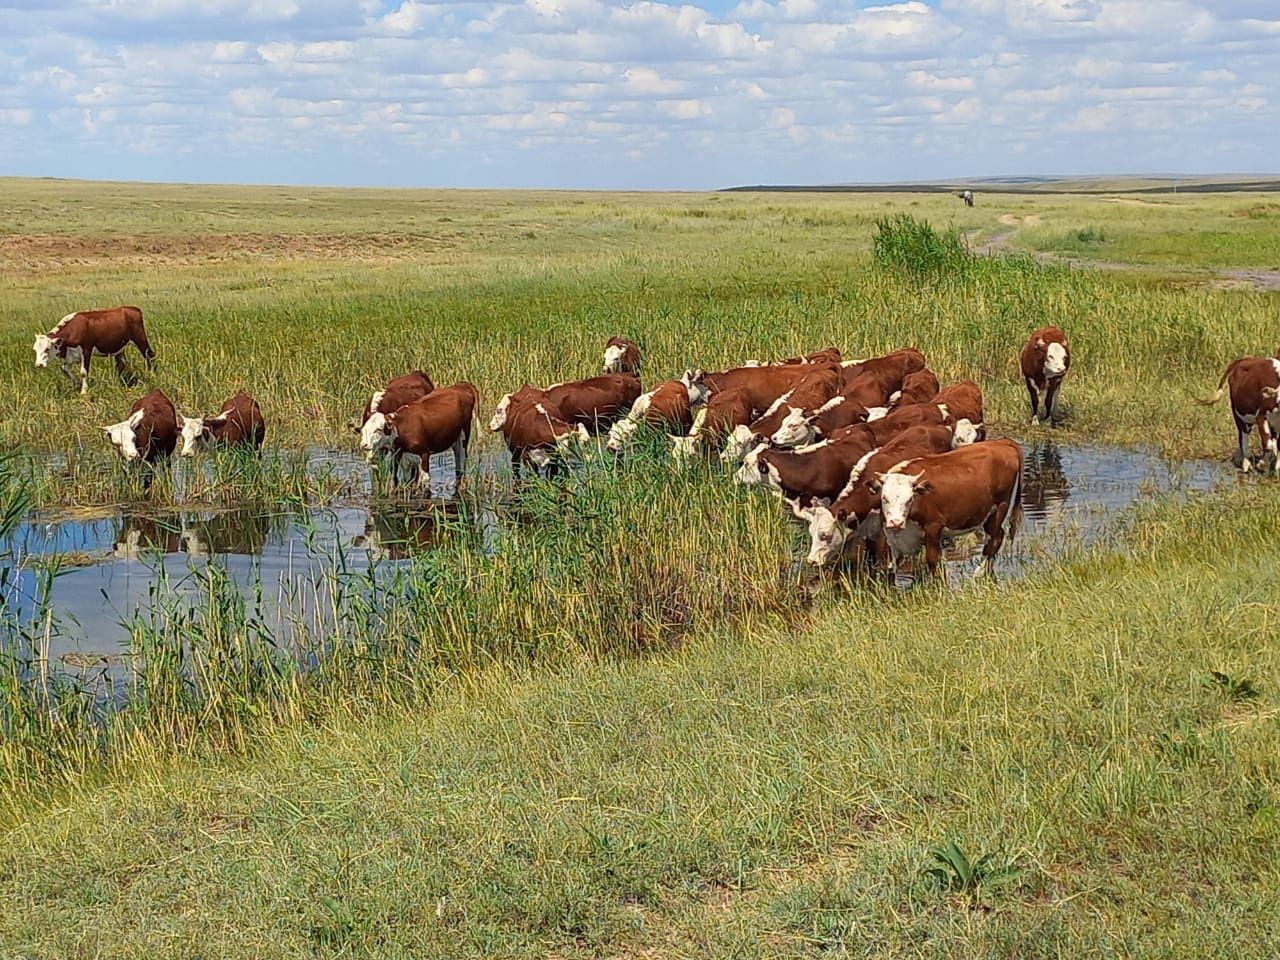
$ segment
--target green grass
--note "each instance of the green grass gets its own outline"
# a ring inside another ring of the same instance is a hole
[[[1272,641],[1279,612],[1270,584],[1280,572],[1280,530],[1269,487],[1242,486],[1217,499],[1147,512],[1125,545],[1018,584],[824,606],[804,629],[728,631],[656,660],[572,666],[554,674],[498,671],[444,685],[428,708],[333,714],[322,726],[287,727],[248,760],[136,766],[106,785],[74,790],[15,825],[0,846],[0,939],[15,956],[722,956],[900,955],[905,956],[1271,956],[1280,933],[1280,787],[1276,742],[1280,665]],[[929,850],[955,841],[971,863],[988,854],[986,880],[950,890],[927,872],[939,863]],[[1212,676],[1215,671],[1249,683],[1253,695],[1237,696]]]

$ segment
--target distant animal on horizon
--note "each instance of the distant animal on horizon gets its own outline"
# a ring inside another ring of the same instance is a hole
[[[1206,400],[1198,400],[1202,405],[1212,405],[1219,401],[1226,392],[1230,393],[1232,415],[1238,436],[1238,449],[1231,462],[1245,473],[1252,468],[1248,453],[1248,439],[1251,427],[1257,425],[1263,457],[1271,456],[1273,470],[1280,474],[1280,452],[1277,447],[1277,438],[1280,434],[1280,408],[1277,404],[1277,396],[1280,391],[1280,358],[1247,357],[1238,359],[1228,365],[1220,379],[1216,391]]]
[[[180,456],[189,457],[215,446],[249,446],[255,449],[260,448],[265,437],[266,427],[259,405],[255,399],[241,390],[224,402],[219,413],[212,417],[182,417]]]
[[[963,200],[968,207],[974,207],[974,195],[972,190],[967,189],[958,193],[957,196]]]
[[[1053,427],[1057,414],[1057,399],[1063,381],[1070,367],[1071,354],[1067,336],[1059,327],[1048,326],[1038,329],[1032,333],[1020,356],[1020,367],[1028,392],[1031,410],[1031,424],[1039,424],[1039,406],[1041,391],[1044,397],[1044,419]]]
[[[57,357],[64,373],[74,382],[73,365],[79,364],[81,395],[87,393],[87,380],[93,353],[114,357],[118,375],[124,380],[125,364],[123,353],[129,343],[134,343],[142,354],[150,371],[155,355],[146,335],[141,309],[135,306],[119,306],[102,310],[75,312],[67,315],[47,334],[36,334],[34,346],[36,368],[46,367],[52,357]]]

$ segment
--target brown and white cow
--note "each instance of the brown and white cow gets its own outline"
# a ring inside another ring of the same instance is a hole
[[[513,471],[518,478],[523,466],[531,464],[538,473],[549,476],[565,458],[581,451],[590,441],[590,435],[583,424],[571,422],[562,416],[549,399],[535,390],[532,394],[522,391],[504,398],[505,405],[501,405],[501,420],[496,412],[489,425],[496,432],[501,432],[511,455]]]
[[[978,427],[980,435],[985,433],[984,403],[981,388],[972,380],[964,380],[947,386],[938,391],[928,402],[946,406],[951,416],[958,420],[966,419]]]
[[[880,499],[874,475],[909,459],[948,451],[973,442],[972,434],[957,435],[945,425],[916,425],[896,435],[882,445],[867,451],[849,471],[845,483],[828,506],[819,504],[807,507],[802,503],[793,503],[793,511],[809,525],[811,545],[808,561],[818,565],[830,563],[843,552],[847,544],[861,541],[869,545],[868,555],[875,556],[874,544],[881,540]]]
[[[1005,521],[1009,520],[1008,535],[1015,536],[1021,517],[1021,482],[1024,460],[1022,447],[1011,439],[1000,439],[973,444],[950,452],[908,460],[877,476],[885,536],[895,561],[915,555],[923,544],[928,572],[936,572],[941,559],[942,539],[982,529],[986,534],[978,573],[993,572],[993,560],[1005,540]]]
[[[617,420],[624,416],[638,398],[642,390],[638,376],[624,373],[602,375],[586,379],[558,384],[542,389],[526,384],[517,391],[501,399],[490,422],[490,430],[500,430],[509,406],[533,400],[546,402],[547,409],[569,422],[583,425],[592,434],[609,428]]]
[[[1059,328],[1050,326],[1038,329],[1031,334],[1020,356],[1021,372],[1027,387],[1031,409],[1031,421],[1033,425],[1039,423],[1040,392],[1044,393],[1044,419],[1052,426],[1056,417],[1058,392],[1071,364],[1070,348],[1066,334]]]
[[[784,498],[806,506],[816,501],[831,503],[844,487],[854,466],[875,447],[871,434],[854,431],[837,441],[827,440],[794,449],[776,449],[762,443],[747,454],[735,476],[738,482],[750,485],[757,484],[765,485]]]
[[[218,415],[211,417],[182,417],[181,432],[181,455],[187,457],[215,446],[249,446],[255,449],[260,448],[265,437],[266,427],[259,405],[256,400],[243,391],[239,391],[224,403]]]
[[[140,308],[133,306],[121,306],[103,310],[75,312],[67,315],[47,334],[36,335],[34,344],[35,367],[46,367],[51,357],[57,357],[64,373],[74,382],[73,366],[79,365],[81,393],[87,393],[87,378],[93,353],[114,357],[118,374],[123,380],[125,372],[124,349],[131,343],[136,344],[150,368],[156,356],[147,338]]]
[[[841,393],[816,408],[804,410],[788,405],[788,412],[770,438],[771,444],[777,447],[794,447],[814,443],[830,436],[839,429],[868,421],[869,412],[867,408]]]
[[[749,424],[736,426],[729,435],[721,455],[722,462],[731,463],[740,461],[747,452],[759,442],[768,438],[778,430],[793,411],[819,407],[830,401],[840,387],[841,379],[838,368],[824,365],[816,367],[812,373],[798,381],[795,386],[783,394],[767,409]]]
[[[479,401],[478,390],[469,382],[459,382],[448,387],[435,389],[430,393],[387,414],[375,413],[371,415],[361,436],[367,458],[371,463],[386,455],[399,467],[413,462],[417,464],[419,485],[430,485],[430,456],[450,449],[454,453],[455,481],[460,482],[464,473],[466,456],[470,441],[473,416]]]
[[[602,372],[606,374],[615,373],[629,373],[639,375],[641,368],[641,359],[639,350],[636,344],[628,338],[616,336],[607,341],[604,353]]]
[[[642,424],[678,431],[681,435],[688,433],[693,423],[692,396],[688,384],[681,380],[663,381],[637,398],[624,418],[614,423],[610,429],[606,448],[615,453],[621,453]]]
[[[745,389],[736,388],[716,392],[696,413],[690,433],[686,436],[672,437],[674,457],[679,461],[689,460],[700,451],[708,456],[721,447],[728,436],[738,427],[748,425],[754,418],[754,408],[751,400]],[[689,386],[690,396],[694,395],[697,386]],[[689,384],[688,379],[682,378],[682,383]]]
[[[715,393],[736,389],[742,390],[752,406],[752,418],[759,417],[780,397],[816,371],[825,367],[839,369],[835,364],[812,364],[804,363],[739,367],[724,371],[708,373],[701,370],[688,370],[681,379],[690,385],[691,391],[696,391],[697,403],[707,402]]]
[[[372,394],[365,406],[361,419],[361,425],[366,424],[373,413],[387,414],[406,404],[411,403],[430,393],[435,388],[431,378],[421,370],[414,370],[406,374],[392,379],[380,390]]]
[[[1252,468],[1248,453],[1248,439],[1251,428],[1256,425],[1259,434],[1262,458],[1271,457],[1274,472],[1280,472],[1280,453],[1277,449],[1277,439],[1280,435],[1280,407],[1277,403],[1277,395],[1280,391],[1280,358],[1247,357],[1235,360],[1227,366],[1214,393],[1201,403],[1207,405],[1215,404],[1229,390],[1233,419],[1238,435],[1238,450],[1231,460],[1237,467],[1246,472]]]
[[[801,356],[784,359],[781,363],[786,365],[807,364],[840,364],[842,355],[838,348],[833,346]]]
[[[927,367],[909,374],[903,379],[901,388],[889,397],[888,405],[891,409],[901,406],[932,401],[940,388],[937,376]]]
[[[845,361],[841,363],[846,385],[864,374],[873,376],[881,380],[887,388],[886,396],[901,387],[902,380],[911,373],[925,368],[926,361],[923,353],[915,348],[906,347],[896,349],[880,356],[854,361]]]
[[[152,464],[171,455],[176,447],[179,434],[176,410],[171,401],[161,390],[155,389],[139,398],[132,406],[128,417],[121,422],[102,428],[105,435],[126,462]]]

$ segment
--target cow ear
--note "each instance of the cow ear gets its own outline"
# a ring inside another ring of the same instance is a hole
[[[924,494],[929,492],[932,488],[930,481],[926,479],[918,479],[913,486],[915,494]]]
[[[1035,341],[1035,346],[1040,349],[1045,348],[1046,342],[1043,337],[1038,337]]]
[[[867,486],[871,493],[877,496],[881,493],[883,485],[881,479],[874,479],[867,481]]]
[[[1262,388],[1262,396],[1266,399],[1275,399],[1280,392],[1280,389],[1274,387],[1266,386]]]

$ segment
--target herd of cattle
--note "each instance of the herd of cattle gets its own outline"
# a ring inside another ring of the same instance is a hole
[[[894,564],[923,550],[929,571],[937,569],[944,538],[978,530],[985,535],[981,568],[987,568],[1019,521],[1023,452],[1014,440],[986,438],[982,391],[972,380],[941,386],[919,349],[903,348],[870,359],[844,360],[837,347],[775,362],[752,362],[716,373],[695,369],[642,390],[640,349],[626,337],[609,339],[600,376],[539,388],[527,384],[501,398],[488,425],[505,440],[517,478],[526,468],[550,476],[580,457],[595,436],[607,436],[606,449],[621,458],[643,428],[667,433],[676,459],[713,458],[734,466],[737,480],[774,491],[810,529],[810,562],[828,564],[857,546],[871,562]],[[371,464],[385,462],[396,482],[409,476],[427,482],[431,455],[452,451],[457,481],[463,476],[479,394],[470,382],[437,388],[427,374],[416,370],[392,380],[368,399],[359,424],[361,446]],[[212,417],[179,417],[169,397],[155,389],[135,402],[125,420],[102,429],[126,461],[152,464],[180,449],[185,457],[216,445],[262,445],[266,425],[257,401],[239,391]],[[90,358],[95,353],[112,356],[122,374],[124,348],[134,342],[150,364],[154,357],[137,307],[70,314],[35,343],[37,367],[56,357],[70,377],[78,363],[81,392],[86,391]],[[1210,403],[1229,389],[1240,443],[1237,465],[1249,470],[1247,436],[1254,423],[1278,471],[1280,360],[1247,357],[1228,366]],[[1059,390],[1072,362],[1067,336],[1054,326],[1033,331],[1019,357],[1033,422],[1056,419]]]

